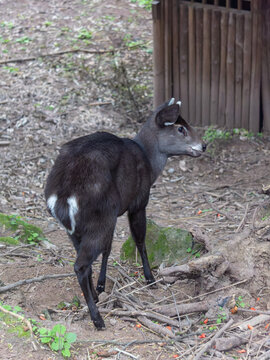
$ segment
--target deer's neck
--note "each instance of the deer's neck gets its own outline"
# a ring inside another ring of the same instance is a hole
[[[148,126],[144,126],[134,139],[134,141],[140,145],[143,149],[150,163],[152,169],[151,180],[152,184],[154,183],[163,170],[166,164],[167,160],[167,155],[159,151],[157,137],[154,131]]]

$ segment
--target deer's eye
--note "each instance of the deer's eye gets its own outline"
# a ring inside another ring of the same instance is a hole
[[[184,127],[182,126],[181,125],[178,129],[178,131],[184,135],[185,137],[186,135],[186,131]]]

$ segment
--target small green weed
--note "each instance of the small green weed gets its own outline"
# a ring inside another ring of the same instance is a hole
[[[269,219],[270,215],[270,212],[267,212],[262,218],[261,220],[263,221],[267,221],[265,220]]]
[[[48,27],[52,25],[52,22],[51,21],[48,21],[44,22],[44,24],[47,28]]]
[[[215,141],[217,139],[224,139],[226,140],[232,138],[232,136],[230,132],[228,131],[213,128],[213,126],[210,126],[206,131],[202,139],[208,143],[211,143]]]
[[[216,321],[217,324],[221,324],[223,322],[227,320],[227,316],[225,312],[222,311],[223,309],[221,306],[220,311],[221,311],[218,315],[218,317]]]
[[[236,301],[236,306],[238,307],[245,308],[245,304],[243,300],[243,297],[241,296],[239,296]]]
[[[0,26],[3,27],[8,27],[9,29],[13,29],[14,28],[14,24],[12,22],[8,22],[4,21],[0,23]]]
[[[93,34],[92,31],[86,30],[88,29],[82,28],[84,29],[81,29],[77,37],[78,39],[83,40],[89,40],[91,39]]]
[[[17,68],[14,67],[6,66],[4,66],[4,69],[8,71],[10,73],[15,73],[19,72],[19,68],[15,67]]]
[[[151,10],[152,6],[152,0],[131,0],[132,3],[137,3],[141,6],[148,10]]]
[[[45,236],[40,228],[34,225],[30,224],[23,220],[22,220],[20,216],[14,215],[8,215],[1,213],[0,214],[0,225],[6,229],[16,232],[17,232],[16,236],[14,237],[15,241],[22,241],[28,244],[36,244],[43,240],[45,240]],[[10,237],[3,237],[5,238],[0,238],[0,240],[5,241],[2,239],[6,239]]]
[[[51,330],[43,327],[39,329],[37,326],[33,326],[33,332],[38,336],[41,343],[46,344],[54,351],[59,352],[65,357],[68,358],[71,356],[70,350],[71,344],[75,342],[77,337],[75,333],[70,332],[66,332],[66,327],[60,324],[56,324]]]
[[[16,38],[16,42],[21,43],[27,44],[33,40],[27,36],[25,36],[17,39]]]

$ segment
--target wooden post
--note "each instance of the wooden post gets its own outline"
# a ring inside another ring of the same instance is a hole
[[[260,11],[261,9],[261,0],[251,1],[252,19],[252,53],[251,76],[251,83],[250,104],[250,108],[249,129],[254,132],[258,132],[260,127],[260,97],[261,75],[261,20],[262,20]]]
[[[242,116],[241,127],[249,130],[249,113],[250,91],[251,68],[251,40],[252,36],[251,21],[251,14],[245,14],[244,23],[244,27],[243,60],[243,77],[242,100]]]
[[[203,11],[202,7],[197,7],[195,10],[196,33],[196,117],[195,124],[199,127],[202,123],[202,58],[203,50],[202,52],[203,36]]]
[[[195,117],[196,115],[196,106],[195,108],[196,100],[195,85],[196,77],[196,70],[195,47],[195,23],[194,6],[189,6],[188,11],[188,72],[189,76],[188,80],[189,86],[189,119],[190,123],[194,124],[196,119]]]
[[[221,29],[221,33],[220,42],[221,40],[220,49],[220,64],[219,87],[219,97],[218,114],[218,118],[219,126],[224,126],[225,124],[225,118],[226,96],[226,66],[227,48],[227,44],[228,22],[228,12],[226,11],[222,11],[221,16],[221,21],[220,25]]]
[[[165,99],[168,100],[172,97],[172,0],[165,0],[164,3],[164,10],[165,24],[164,28],[165,32],[164,36],[165,66]]]
[[[242,110],[242,95],[243,73],[243,54],[244,32],[244,19],[243,14],[236,14],[236,28],[235,51],[235,120],[234,127],[241,128]]]
[[[220,19],[221,15],[219,10],[212,10],[211,34],[211,85],[210,108],[210,124],[218,124],[218,108],[219,86],[220,60]]]
[[[179,25],[180,39],[180,59],[181,63],[180,74],[180,97],[182,101],[181,113],[184,118],[187,119],[189,118],[189,113],[188,90],[188,7],[184,4],[180,3],[180,21]]]
[[[209,125],[210,115],[210,86],[211,78],[210,80],[211,74],[210,63],[211,45],[210,41],[211,19],[210,14],[211,16],[210,10],[206,6],[203,10],[203,57],[202,62],[203,60],[202,69],[202,126]]]
[[[179,84],[180,80],[180,70],[179,55],[180,57],[179,48],[179,31],[178,27],[179,21],[179,0],[173,0],[173,7],[172,22],[173,29],[172,42],[173,50],[172,48],[173,63],[172,84],[173,89],[172,92],[172,96],[176,98],[175,99],[179,100],[180,98],[180,88]]]
[[[159,105],[164,102],[165,97],[164,60],[164,46],[163,15],[162,8],[161,1],[153,1],[152,6],[153,28],[153,42],[154,46],[153,57],[154,79],[154,109]]]
[[[226,69],[226,112],[225,110],[226,116],[226,127],[231,128],[235,127],[234,126],[235,100],[235,14],[231,12],[229,13],[228,32],[227,50]]]
[[[262,72],[261,76],[262,80],[262,102],[263,124],[263,131],[270,131],[270,0],[263,0],[262,17],[263,28],[262,37]]]

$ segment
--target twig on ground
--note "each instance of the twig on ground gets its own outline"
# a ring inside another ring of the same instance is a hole
[[[209,201],[205,195],[203,195],[204,198],[207,203],[218,213],[224,216],[229,220],[235,222],[235,218],[234,218],[231,216],[226,212],[222,210],[215,205],[211,202]]]
[[[30,321],[21,315],[18,314],[5,309],[4,307],[0,305],[0,311],[4,313],[9,315],[18,319],[24,323],[25,323],[25,324],[29,330],[32,338],[33,336],[33,332],[32,327]]]
[[[44,280],[58,278],[72,277],[75,276],[75,273],[68,273],[64,274],[55,274],[45,275],[34,278],[17,281],[17,282],[0,287],[0,293],[3,293],[7,291],[23,285],[36,282],[40,282]]]
[[[235,232],[238,233],[242,228],[246,220],[246,219],[248,212],[249,204],[246,204],[245,212],[243,217]]]
[[[134,359],[138,359],[139,357],[140,356],[136,356],[130,353],[120,349],[116,348],[115,349],[116,351],[128,356]]]
[[[202,355],[206,352],[208,351],[208,350],[220,336],[222,334],[234,323],[233,319],[230,319],[221,329],[217,331],[217,332],[212,338],[209,342],[206,343],[196,355],[194,358],[194,360],[200,360]]]
[[[32,61],[40,58],[47,57],[52,57],[59,56],[71,53],[77,53],[81,52],[91,54],[97,54],[97,55],[110,53],[114,53],[118,51],[129,50],[132,48],[138,47],[138,45],[134,45],[127,48],[128,47],[115,48],[108,50],[92,50],[81,48],[64,50],[52,53],[42,54],[38,54],[34,56],[23,58],[17,58],[0,61],[0,65],[3,64],[19,62],[23,62]],[[140,44],[140,46],[141,46],[146,44]]]
[[[194,297],[190,298],[177,302],[177,304],[180,304],[206,296],[217,292],[225,290],[234,286],[236,286],[246,282],[250,280],[249,279],[245,279],[238,282],[231,284],[227,286],[222,287],[209,292],[198,295]],[[156,305],[163,301],[163,299],[153,303]],[[160,308],[158,307],[160,306],[156,306],[151,309],[153,310]],[[168,299],[172,296],[168,296],[166,299],[168,302]]]

